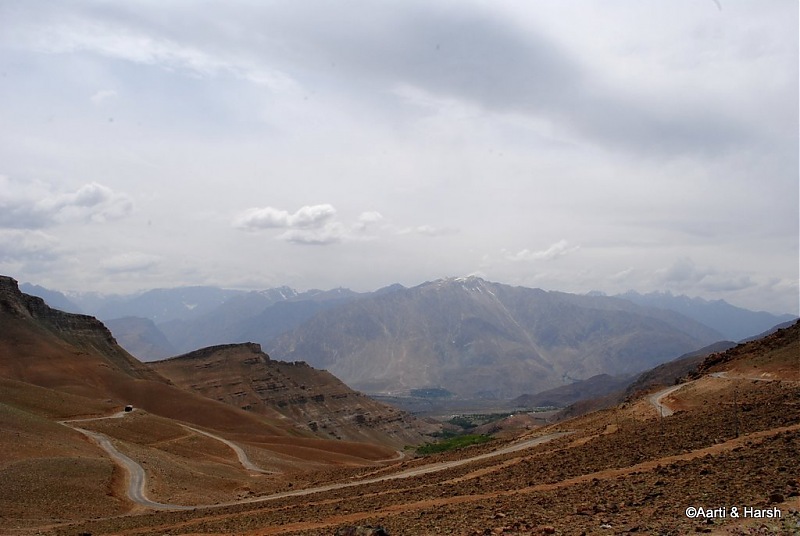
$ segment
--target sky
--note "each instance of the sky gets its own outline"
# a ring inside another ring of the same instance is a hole
[[[257,289],[286,285],[299,289],[344,287],[367,292],[396,282],[409,286],[444,277],[474,275],[502,283],[570,292],[668,291],[776,313],[798,313],[798,206],[798,1],[620,0],[616,2],[507,0],[190,1],[186,0],[88,1],[0,0],[0,273],[53,289],[124,293],[151,288],[196,285]]]

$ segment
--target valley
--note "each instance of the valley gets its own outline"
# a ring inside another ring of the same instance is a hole
[[[381,526],[389,534],[660,534],[794,534],[800,527],[800,485],[795,464],[800,452],[800,325],[796,323],[755,340],[678,361],[670,373],[663,367],[644,373],[632,383],[639,390],[623,391],[595,410],[580,404],[542,415],[498,407],[509,402],[485,401],[499,411],[483,411],[465,399],[460,411],[440,415],[453,427],[493,437],[465,447],[425,455],[414,447],[431,441],[443,428],[354,392],[332,375],[303,363],[275,362],[255,343],[215,346],[152,364],[141,364],[118,347],[101,324],[88,317],[58,312],[20,292],[8,277],[0,288],[0,410],[2,458],[0,465],[0,532],[16,535],[136,534],[283,535],[345,534],[354,527]],[[720,508],[780,512],[781,518],[688,517],[686,508]],[[414,390],[414,394],[437,398],[443,390]]]
[[[683,385],[662,400],[676,413],[662,419],[646,397],[616,408],[543,428],[511,441],[477,446],[461,451],[396,462],[382,468],[358,469],[339,475],[338,482],[246,500],[240,503],[181,512],[147,514],[52,528],[52,534],[72,534],[81,531],[97,534],[147,534],[156,531],[186,534],[332,534],[342,526],[382,525],[389,534],[484,534],[603,534],[614,533],[683,534],[691,533],[744,534],[738,530],[761,530],[763,534],[791,534],[798,528],[798,480],[794,469],[800,441],[800,371],[791,369],[798,342],[796,328],[783,336],[789,344],[772,349],[770,367],[787,373],[756,383],[744,377],[718,377],[706,375]],[[782,512],[782,519],[690,519],[685,516],[686,507],[708,505],[749,506],[766,510],[775,507]],[[730,411],[718,411],[732,401],[735,391],[740,408],[738,437]],[[744,353],[736,365],[747,368],[750,357]]]
[[[0,536],[800,536],[800,244],[799,1],[436,1],[82,0],[0,1]]]

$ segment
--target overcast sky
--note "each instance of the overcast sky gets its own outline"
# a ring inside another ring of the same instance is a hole
[[[239,288],[264,288],[286,284],[299,289],[345,287],[364,292],[397,282],[410,286],[441,277],[475,274],[497,282],[571,292],[667,290],[774,312],[798,313],[798,1],[663,0],[659,1],[281,1],[0,1],[0,273],[55,289],[127,292],[147,288],[205,284]]]

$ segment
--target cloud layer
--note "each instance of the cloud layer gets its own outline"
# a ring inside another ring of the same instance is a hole
[[[798,55],[797,2],[737,3],[622,1],[601,4],[582,1],[489,3],[479,1],[379,3],[361,0],[335,7],[321,0],[287,3],[206,1],[199,6],[173,2],[130,5],[82,1],[0,3],[0,248],[0,271],[55,288],[87,288],[109,291],[187,284],[374,288],[479,272],[497,281],[575,292],[671,290],[781,312],[798,308]]]

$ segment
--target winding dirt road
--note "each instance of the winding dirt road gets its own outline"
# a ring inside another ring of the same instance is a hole
[[[116,464],[123,468],[128,476],[128,485],[127,496],[132,502],[150,509],[163,510],[187,510],[193,508],[188,506],[160,503],[150,500],[145,494],[146,474],[141,465],[116,449],[109,438],[103,434],[87,430],[73,425],[73,423],[85,422],[119,418],[124,418],[129,412],[121,411],[110,416],[82,419],[59,421],[59,423],[75,430],[89,438],[102,448]]]
[[[128,489],[127,494],[129,499],[136,504],[152,509],[163,510],[188,510],[193,507],[179,505],[159,503],[151,500],[146,496],[145,491],[146,475],[142,466],[116,449],[113,445],[108,437],[102,434],[94,432],[73,426],[72,428],[88,437],[97,443],[101,448],[107,452],[114,462],[121,466],[128,473]]]
[[[185,425],[180,425],[186,429],[201,434],[221,442],[226,445],[234,451],[242,467],[251,472],[251,473],[262,474],[274,474],[275,472],[262,469],[251,462],[244,450],[236,444],[232,442],[214,434],[195,428]]]
[[[666,417],[674,414],[674,411],[663,403],[661,400],[688,384],[679,384],[681,385],[672,386],[661,390],[649,396],[648,400],[654,406],[661,416]]]
[[[442,471],[470,463],[515,452],[541,444],[566,435],[572,434],[574,432],[558,432],[514,443],[500,449],[490,452],[458,460],[439,462],[387,475],[350,481],[291,491],[214,505],[199,506],[196,508],[204,508],[235,505],[236,504],[265,502],[290,497],[303,496],[323,492],[393,480],[404,479],[426,474]]]
[[[664,417],[674,414],[674,411],[661,401],[674,392],[689,384],[693,383],[695,380],[666,388],[658,391],[647,398],[658,412]],[[756,377],[752,376],[730,376],[728,371],[709,373],[707,377],[718,379],[739,380],[756,381],[765,382],[782,381],[774,378],[760,376]]]
[[[310,495],[317,493],[392,480],[403,479],[445,470],[465,464],[511,453],[538,445],[569,434],[573,432],[559,432],[510,444],[498,450],[458,460],[439,462],[410,469],[392,474],[290,491],[264,496],[218,504],[189,506],[156,502],[148,498],[145,492],[146,474],[142,466],[116,449],[108,437],[100,433],[86,430],[71,423],[126,417],[127,412],[119,412],[111,416],[59,422],[87,436],[108,453],[112,460],[125,470],[128,476],[128,498],[133,502],[146,508],[158,510],[185,510],[263,502],[289,497]],[[251,462],[244,451],[236,444],[217,435],[182,424],[183,428],[209,437],[225,444],[234,451],[243,467],[249,471],[260,474],[269,473]],[[402,459],[402,455],[397,458]]]
[[[109,416],[61,421],[60,423],[79,432],[92,440],[106,452],[116,464],[123,468],[128,476],[128,485],[127,496],[132,502],[150,509],[165,510],[188,510],[196,507],[156,502],[148,498],[145,492],[146,474],[141,465],[116,449],[110,439],[103,434],[87,430],[73,425],[73,423],[95,421],[109,419],[123,418],[132,412],[121,411]],[[207,436],[223,443],[235,452],[240,463],[244,468],[252,473],[265,474],[270,472],[262,469],[251,462],[245,452],[236,444],[219,436],[185,425],[180,425],[186,429]]]

